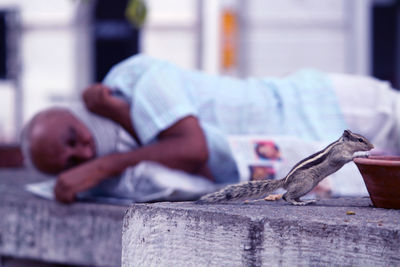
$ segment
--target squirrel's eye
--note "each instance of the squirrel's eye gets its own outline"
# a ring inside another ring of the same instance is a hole
[[[358,141],[360,142],[364,142],[362,138],[359,138]]]

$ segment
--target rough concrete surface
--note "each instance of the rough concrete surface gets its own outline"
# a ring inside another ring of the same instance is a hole
[[[341,198],[322,200],[310,206],[292,206],[282,201],[251,204],[239,204],[197,205],[193,203],[172,203],[138,204],[132,206],[125,215],[123,228],[122,247],[122,266],[297,266],[400,266],[400,211],[374,208],[368,198]]]
[[[47,262],[82,265],[87,266],[121,266],[121,234],[123,216],[127,207],[84,203],[78,203],[71,205],[64,205],[51,201],[38,198],[23,190],[23,185],[29,182],[41,180],[45,178],[22,170],[2,170],[0,172],[0,256],[28,259],[33,259]]]

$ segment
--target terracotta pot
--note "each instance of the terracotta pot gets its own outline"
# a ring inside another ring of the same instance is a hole
[[[356,158],[354,160],[363,178],[373,204],[376,207],[394,209],[400,209],[400,157],[392,156],[371,156],[368,158]]]

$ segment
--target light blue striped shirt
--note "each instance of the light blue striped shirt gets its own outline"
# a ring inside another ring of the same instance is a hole
[[[144,145],[155,141],[159,133],[172,125],[179,120],[189,115],[193,115],[198,118],[207,138],[209,153],[209,165],[217,183],[238,182],[238,172],[226,139],[227,135],[246,135],[250,134],[275,135],[288,135],[316,141],[336,139],[346,127],[335,95],[328,79],[323,73],[313,70],[303,70],[281,79],[273,78],[256,78],[240,79],[231,77],[210,75],[196,71],[184,70],[173,64],[144,55],[138,55],[129,58],[114,66],[107,75],[103,83],[110,87],[118,89],[124,94],[125,99],[131,103],[131,119],[138,137]]]

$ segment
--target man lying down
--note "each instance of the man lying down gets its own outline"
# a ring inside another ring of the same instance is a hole
[[[229,135],[294,136],[302,140],[330,143],[338,138],[345,128],[366,136],[375,146],[390,153],[398,153],[400,149],[399,115],[399,93],[393,90],[388,83],[365,77],[359,77],[340,74],[328,74],[312,70],[303,70],[282,78],[253,78],[243,79],[210,75],[195,71],[184,70],[170,63],[143,55],[136,55],[123,61],[112,68],[102,83],[89,86],[82,94],[84,108],[50,108],[35,115],[24,129],[22,144],[26,161],[42,172],[58,176],[54,191],[57,200],[66,203],[73,202],[80,193],[89,191],[108,196],[130,198],[139,202],[153,193],[144,185],[137,182],[125,183],[140,162],[159,163],[153,168],[164,166],[176,174],[184,172],[200,186],[239,182],[238,170],[227,141]],[[166,186],[173,175],[160,178]]]

